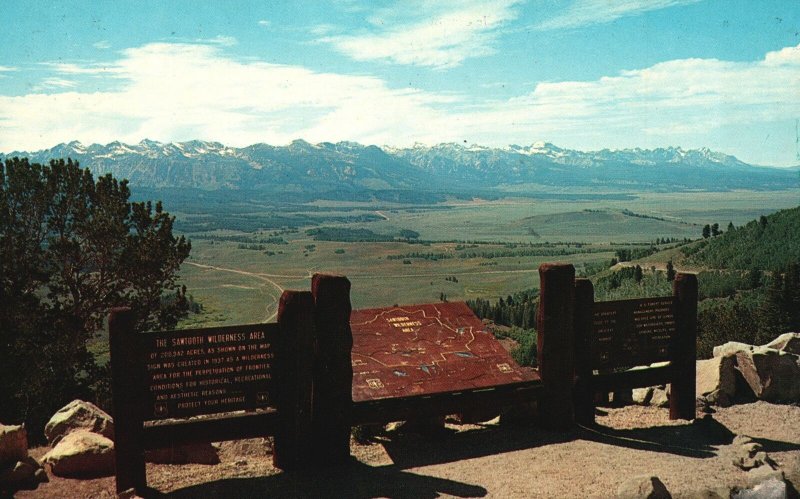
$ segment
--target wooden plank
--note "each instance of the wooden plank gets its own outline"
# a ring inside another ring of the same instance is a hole
[[[675,336],[672,347],[672,362],[676,369],[674,380],[671,387],[670,400],[670,419],[694,419],[696,415],[696,352],[698,287],[697,278],[695,274],[678,273],[673,283],[673,292],[675,297],[678,332]]]
[[[281,340],[279,344],[276,366],[276,403],[280,416],[280,425],[275,437],[273,460],[274,465],[285,470],[297,469],[307,465],[312,458],[312,411],[313,369],[315,338],[313,297],[310,292],[285,291],[280,298],[278,317]]]
[[[153,449],[162,448],[189,443],[232,440],[248,438],[264,437],[275,433],[278,426],[278,413],[273,410],[260,411],[254,412],[221,415],[216,417],[202,417],[194,419],[155,421],[146,424],[143,430],[143,444],[146,449]]]
[[[313,422],[314,459],[320,464],[326,465],[349,462],[350,457],[350,443],[353,371],[351,365],[351,353],[353,342],[350,324],[351,305],[350,300],[350,281],[342,276],[315,274],[312,278],[312,292],[315,310],[314,317],[317,340],[316,356],[314,364]]]
[[[574,312],[575,356],[575,373],[576,377],[574,397],[575,401],[575,419],[582,424],[593,424],[595,414],[594,391],[592,384],[592,346],[590,340],[592,329],[594,298],[593,284],[587,279],[575,279]]]
[[[675,375],[675,368],[671,365],[639,369],[594,375],[592,379],[592,388],[599,391],[608,391],[644,387],[670,383]]]
[[[532,368],[520,368],[478,318],[463,301],[354,310],[350,322],[353,336],[352,363],[353,378],[352,397],[355,402],[485,388],[503,384],[539,379]]]
[[[462,412],[467,408],[482,407],[502,407],[536,400],[542,389],[542,383],[539,379],[500,385],[494,387],[451,392],[443,392],[403,397],[365,400],[353,403],[353,424],[380,424],[402,420],[440,416]]]
[[[568,429],[574,422],[573,388],[574,378],[574,326],[573,322],[574,302],[574,267],[570,264],[544,264],[539,267],[540,281],[540,300],[537,319],[538,341],[538,357],[539,371],[544,387],[539,407],[540,423],[546,428],[556,430]]]
[[[128,308],[113,308],[109,317],[109,333],[111,376],[115,430],[115,450],[116,488],[118,493],[133,488],[140,494],[144,494],[147,485],[142,434],[143,429],[141,392],[144,381],[144,372],[139,360],[134,323],[135,319],[133,312]]]

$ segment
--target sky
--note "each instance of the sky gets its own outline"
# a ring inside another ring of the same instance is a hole
[[[668,147],[710,148],[758,165],[800,166],[800,0],[500,0],[378,1],[330,0],[299,2],[212,0],[62,1],[2,0],[3,25],[0,29],[0,151],[38,150],[74,140],[90,143],[207,140],[238,147],[262,142],[280,146],[299,138],[313,143],[347,141],[400,147],[447,142],[500,147],[544,141],[579,150]]]

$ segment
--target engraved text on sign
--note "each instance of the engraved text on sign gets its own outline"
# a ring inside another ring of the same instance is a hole
[[[145,418],[150,419],[171,418],[261,408],[271,405],[271,394],[276,326],[272,324],[142,334],[146,387],[144,401]]]

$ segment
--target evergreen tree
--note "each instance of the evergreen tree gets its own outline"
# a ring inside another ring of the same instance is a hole
[[[671,260],[667,262],[666,268],[666,272],[667,280],[669,281],[673,281],[675,277],[676,273],[672,262]]]
[[[711,226],[708,224],[707,224],[703,227],[702,232],[702,237],[705,239],[709,238],[711,235]]]
[[[642,266],[636,265],[635,269],[634,278],[637,283],[641,282],[641,281],[643,277],[643,271],[641,267]]]
[[[108,175],[94,179],[88,169],[82,170],[76,162],[60,160],[43,165],[16,158],[0,164],[0,341],[0,422],[27,422],[34,435],[54,410],[75,397],[92,397],[91,389],[106,382],[103,369],[87,350],[87,342],[100,332],[104,318],[113,306],[130,306],[137,317],[137,329],[173,328],[188,307],[184,289],[175,284],[177,270],[190,252],[190,242],[172,235],[174,218],[162,210],[161,203],[131,203],[127,181],[119,181]]]
[[[720,230],[719,229],[719,225],[718,223],[714,223],[711,227],[711,236],[714,237],[715,237],[721,234]]]

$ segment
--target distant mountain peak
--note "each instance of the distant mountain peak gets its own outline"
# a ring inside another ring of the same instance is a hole
[[[342,192],[403,189],[418,190],[476,190],[523,193],[532,184],[568,189],[608,189],[626,191],[700,189],[701,190],[799,188],[796,170],[755,167],[730,156],[707,148],[685,149],[681,147],[641,148],[584,152],[560,147],[550,142],[538,141],[523,146],[514,144],[504,148],[453,142],[429,146],[418,143],[406,148],[366,146],[356,142],[343,141],[312,144],[300,138],[285,146],[258,144],[240,148],[230,147],[218,142],[198,140],[170,143],[144,139],[132,146],[118,141],[86,147],[78,141],[60,144],[50,149],[34,152],[13,152],[0,158],[21,156],[43,164],[54,158],[74,158],[97,174],[110,173],[144,187],[175,187],[250,189],[282,192],[297,191]]]

